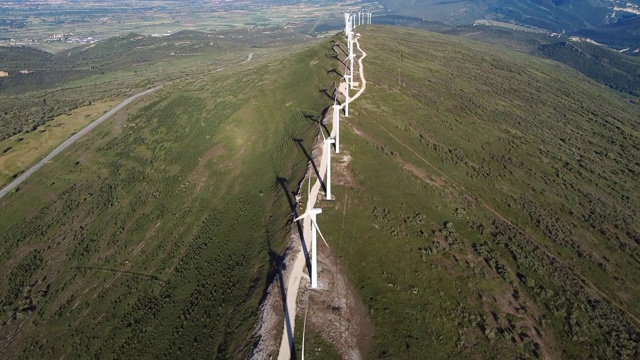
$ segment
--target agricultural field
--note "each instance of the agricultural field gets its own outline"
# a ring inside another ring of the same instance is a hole
[[[636,180],[640,172],[640,109],[612,90],[594,82],[563,65],[456,37],[393,27],[368,27],[360,29],[360,43],[368,55],[364,61],[368,87],[341,126],[341,153],[335,156],[335,202],[324,202],[318,221],[331,248],[322,247],[321,269],[331,267],[326,262],[341,261],[373,321],[375,332],[370,359],[448,358],[637,358],[640,354],[640,287],[636,280],[640,274],[640,183]],[[307,322],[307,333],[318,348],[327,346],[313,334],[331,330],[315,328]],[[320,302],[328,293],[310,294],[308,303]],[[335,313],[349,314],[354,308],[335,308]],[[298,325],[295,340],[302,338]]]
[[[0,200],[0,271],[6,275],[0,285],[4,310],[0,324],[1,358],[57,358],[74,355],[115,357],[214,358],[246,357],[254,339],[250,335],[257,319],[257,308],[266,287],[272,281],[277,259],[287,242],[290,191],[295,191],[307,168],[306,158],[299,144],[309,148],[318,130],[316,119],[331,102],[321,90],[329,87],[337,78],[330,71],[334,65],[329,42],[298,48],[258,51],[250,62],[235,61],[220,69],[212,63],[193,63],[180,68],[162,89],[131,104],[57,157],[13,193]],[[157,78],[146,79],[147,87],[164,79],[155,71]],[[118,75],[109,81],[125,81]]]
[[[342,20],[342,11],[363,8],[382,10],[376,2],[349,1],[345,2],[337,2],[329,0],[317,2],[275,1],[260,2],[248,1],[183,1],[175,2],[127,0],[122,1],[96,2],[59,2],[34,6],[27,4],[0,4],[0,44],[27,45],[47,51],[55,52],[74,47],[82,43],[90,43],[129,33],[136,33],[161,37],[184,30],[211,32],[223,32],[233,30],[245,30],[254,31],[263,29],[276,28],[310,34],[314,34],[317,26],[321,24],[339,24],[334,20]]]

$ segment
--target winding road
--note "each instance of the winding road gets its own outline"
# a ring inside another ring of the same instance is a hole
[[[163,86],[159,86],[147,90],[132,96],[126,99],[93,122],[69,138],[41,160],[23,173],[5,187],[0,190],[0,198],[3,197],[14,189],[58,154],[67,148],[87,133],[92,130],[118,111],[133,101],[140,97],[160,89]]]
[[[291,272],[288,278],[286,292],[286,301],[288,312],[285,316],[290,320],[289,323],[290,329],[287,328],[287,322],[286,317],[283,328],[282,337],[278,358],[280,360],[290,360],[293,346],[293,339],[290,339],[295,333],[294,329],[296,312],[296,304],[298,292],[301,280],[304,275],[304,270],[306,261],[304,252],[301,249],[296,256]],[[366,80],[364,77],[364,73],[362,60],[366,57],[366,53],[362,50],[358,41],[360,34],[356,34],[355,42],[362,55],[358,60],[359,68],[359,75],[362,83],[358,92],[349,100],[349,104],[360,96],[366,88]],[[312,248],[310,243],[312,228],[310,217],[305,217],[303,221],[303,236],[307,249]],[[311,208],[315,205],[321,185],[320,179],[317,179],[308,196],[308,203],[306,208]],[[322,146],[323,151],[319,169],[319,174],[326,174],[328,159],[329,154],[324,152],[324,146]],[[336,129],[332,129],[331,136],[335,136]],[[346,91],[346,87],[341,84],[340,88]]]

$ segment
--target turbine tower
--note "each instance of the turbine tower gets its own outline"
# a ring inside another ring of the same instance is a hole
[[[316,223],[316,215],[322,213],[322,208],[313,208],[313,206],[308,199],[307,204],[307,208],[304,214],[293,220],[298,221],[306,217],[310,218],[312,225],[312,231],[311,244],[312,250],[311,273],[311,288],[316,290],[317,286],[317,234],[319,234],[324,242],[326,242]],[[309,188],[308,196],[310,196],[310,185],[311,179],[310,177],[309,182],[308,190]]]
[[[350,61],[350,69],[349,67],[350,73],[350,84],[349,88],[351,89],[353,88],[354,72],[354,60],[355,56],[352,52],[348,57]]]
[[[346,90],[348,91],[353,86],[353,82],[352,75],[350,74],[346,75],[344,75],[345,80],[346,84]],[[347,94],[347,98],[348,100],[348,96]]]
[[[328,154],[327,170],[326,175],[325,184],[326,188],[325,197],[326,200],[333,200],[331,193],[331,144],[337,143],[334,138],[330,137],[326,138],[323,131],[321,127],[321,132],[323,136],[324,146],[324,152]]]
[[[339,137],[340,139],[339,133],[340,135],[339,128],[339,114],[340,110],[344,107],[336,104],[336,101],[334,97],[333,114],[333,126],[332,130],[335,129],[335,134],[334,132],[335,140],[335,152],[339,154]]]
[[[345,112],[345,117],[348,117],[349,109],[349,104],[350,100],[349,97],[349,86],[347,86],[345,92],[345,96],[346,98],[344,106]],[[350,75],[349,76],[350,78]]]
[[[347,12],[344,13],[345,23],[345,35],[349,35],[348,34],[351,30],[350,22],[351,18],[350,14]]]
[[[354,42],[353,36],[353,32],[349,32],[347,35],[347,43],[349,51],[349,53],[350,55],[353,51],[353,40]]]

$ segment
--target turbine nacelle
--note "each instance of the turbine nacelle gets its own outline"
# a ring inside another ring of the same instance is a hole
[[[303,219],[306,217],[316,215],[322,213],[322,209],[320,208],[313,208],[311,209],[307,209],[307,211],[303,214],[294,219],[294,221],[298,221]],[[315,223],[315,221],[311,220]]]

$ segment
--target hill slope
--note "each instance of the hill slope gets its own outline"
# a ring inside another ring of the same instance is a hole
[[[572,67],[585,75],[611,87],[619,91],[625,92],[636,96],[640,96],[640,59],[619,53],[609,49],[587,43],[571,43],[562,42],[539,46],[538,54],[544,57],[558,61]]]
[[[637,358],[640,354],[640,287],[636,280],[640,274],[640,184],[636,181],[640,171],[640,111],[603,86],[596,84],[561,64],[449,36],[399,28],[377,27],[360,29],[362,46],[368,55],[364,62],[368,89],[351,109],[351,116],[345,121],[337,179],[335,207],[325,208],[322,215],[323,232],[346,267],[377,328],[372,359],[476,357]]]
[[[389,13],[410,16],[416,16],[431,20],[438,20],[453,24],[469,24],[478,19],[485,18],[498,20],[546,29],[558,32],[595,28],[607,24],[632,13],[619,10],[628,8],[632,11],[637,10],[640,3],[635,0],[624,1],[616,0],[475,0],[449,1],[430,0],[422,1],[398,0],[381,0],[380,2]]]
[[[4,307],[0,330],[0,357],[7,359],[19,357],[50,358],[89,356],[124,358],[245,358],[252,340],[249,335],[257,319],[257,308],[264,289],[270,283],[287,236],[290,210],[288,187],[294,190],[306,170],[306,158],[298,144],[307,145],[318,130],[315,120],[329,101],[318,89],[330,85],[331,51],[327,43],[277,56],[263,55],[249,62],[184,78],[147,97],[98,127],[29,179],[18,191],[0,200],[0,272],[7,275],[0,283],[0,299]]]

